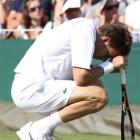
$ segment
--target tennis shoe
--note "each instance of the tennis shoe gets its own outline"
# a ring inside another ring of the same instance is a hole
[[[49,133],[45,134],[41,134],[37,132],[32,129],[32,122],[30,122],[28,123],[22,127],[19,131],[16,132],[18,136],[20,139],[21,140],[53,140],[52,137],[52,136],[54,132],[55,131],[50,131]]]
[[[52,139],[54,132],[54,130],[53,130],[51,131],[50,131],[46,134],[44,135],[46,139],[44,140],[53,140],[53,137]]]
[[[30,128],[32,124],[32,122],[30,122],[28,123],[24,126],[18,131],[16,133],[21,140],[33,140],[33,139],[30,133]]]

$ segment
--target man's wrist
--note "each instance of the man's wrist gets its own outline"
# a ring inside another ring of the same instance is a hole
[[[112,72],[113,70],[114,72],[114,66],[110,61],[106,61],[100,64],[98,65],[103,68],[104,72],[104,76],[105,75]]]

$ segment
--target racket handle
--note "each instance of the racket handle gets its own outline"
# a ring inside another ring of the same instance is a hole
[[[121,83],[122,84],[126,84],[126,80],[125,69],[121,68],[120,71]]]

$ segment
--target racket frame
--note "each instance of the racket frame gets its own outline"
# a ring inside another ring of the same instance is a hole
[[[134,127],[133,120],[129,104],[128,99],[126,87],[126,78],[125,71],[123,68],[120,70],[121,82],[122,98],[122,105],[121,120],[121,140],[128,140],[126,139],[125,138],[125,128],[124,128],[125,126],[124,121],[125,123],[125,118],[126,114],[128,114],[130,123],[130,125],[131,139],[129,140],[135,140],[135,132]]]

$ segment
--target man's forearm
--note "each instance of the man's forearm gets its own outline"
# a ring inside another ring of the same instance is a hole
[[[96,80],[101,77],[104,73],[104,70],[99,66],[95,66],[97,67],[93,67],[89,70],[90,69],[77,68],[73,68],[73,72],[74,80],[78,86],[83,86],[88,84],[95,80]]]

